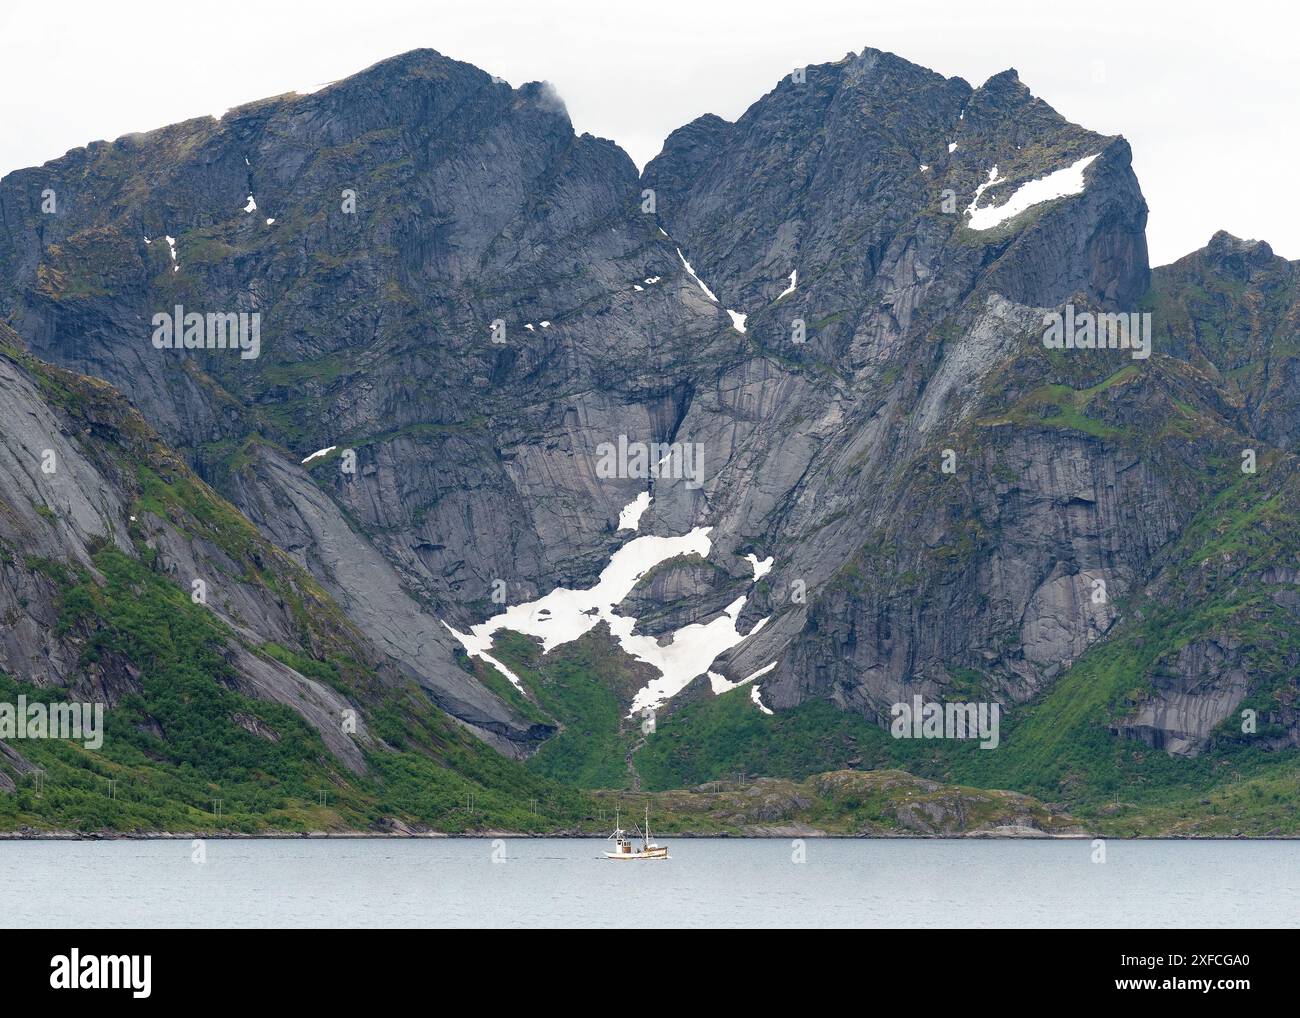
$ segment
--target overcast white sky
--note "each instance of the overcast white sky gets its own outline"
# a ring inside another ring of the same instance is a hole
[[[1153,264],[1166,263],[1204,244],[1216,229],[1269,241],[1279,254],[1300,259],[1300,209],[1295,192],[1300,161],[1300,60],[1295,56],[1300,18],[1293,1],[999,0],[993,4],[971,0],[658,0],[634,4],[608,0],[341,0],[188,2],[184,0],[2,0],[0,24],[0,173],[45,162],[76,146],[211,113],[255,99],[336,80],[393,54],[426,45],[519,84],[532,80],[551,80],[565,99],[576,129],[615,139],[640,165],[657,153],[667,133],[707,111],[733,120],[794,66],[830,61],[870,44],[975,85],[1013,65],[1028,86],[1068,118],[1104,134],[1123,133],[1133,146],[1135,168],[1151,210],[1148,234]]]

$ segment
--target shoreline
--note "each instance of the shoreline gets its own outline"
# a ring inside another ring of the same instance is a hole
[[[450,839],[473,840],[603,840],[608,836],[601,833],[537,833],[488,830],[480,832],[325,832],[151,832],[145,833],[50,831],[30,832],[0,831],[0,842],[65,841],[107,842],[112,841],[258,840],[298,841],[303,840],[431,840]],[[660,834],[664,838],[687,840],[786,841],[798,838],[823,840],[920,841],[1088,841],[1095,840],[1129,842],[1149,841],[1188,842],[1281,842],[1300,841],[1300,835],[1282,836],[1221,835],[1200,837],[1168,836],[1108,837],[1083,833],[1064,834],[1009,832],[990,830],[957,835],[889,834],[852,835],[813,831],[756,834],[692,833]]]

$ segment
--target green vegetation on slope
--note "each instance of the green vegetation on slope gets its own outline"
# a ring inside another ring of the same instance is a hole
[[[84,570],[75,574],[51,563],[48,568],[64,587],[61,627],[86,634],[80,665],[88,676],[125,661],[138,675],[138,689],[127,689],[105,714],[105,742],[97,751],[61,739],[15,740],[11,747],[43,775],[0,762],[17,787],[13,794],[0,794],[0,828],[155,830],[287,831],[385,828],[393,821],[451,831],[493,828],[540,830],[581,822],[591,811],[586,799],[495,753],[451,722],[416,690],[392,690],[367,712],[371,732],[393,750],[377,748],[367,753],[368,775],[356,776],[337,763],[314,730],[288,707],[242,695],[231,688],[233,673],[222,652],[231,635],[222,623],[169,581],[111,546],[94,557],[102,583]],[[268,644],[259,650],[324,680],[337,677],[335,666]],[[34,687],[0,676],[0,700],[13,703],[20,694],[39,702],[67,699],[66,690]]]
[[[657,730],[633,759],[647,789],[658,790],[688,787],[741,774],[803,779],[809,775],[856,766],[871,766],[889,759],[881,747],[889,736],[859,715],[846,713],[823,701],[809,701],[791,710],[765,715],[750,701],[750,688],[746,686],[715,696],[705,694],[671,710],[659,718]]]
[[[560,731],[546,742],[527,763],[532,771],[583,789],[629,787],[630,776],[624,759],[641,733],[636,724],[625,716],[638,680],[633,676],[638,666],[612,642],[603,628],[556,649],[543,659],[538,643],[519,634],[507,633],[498,638],[493,653],[519,677],[542,710],[561,725]]]

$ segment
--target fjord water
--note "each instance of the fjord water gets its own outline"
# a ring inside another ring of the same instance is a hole
[[[201,864],[189,839],[172,841],[0,842],[0,865],[12,878],[0,883],[0,916],[5,927],[523,927],[639,926],[662,927],[1294,927],[1300,924],[1300,841],[1107,841],[1105,863],[1094,862],[1091,841],[805,840],[805,862],[796,864],[797,846],[787,839],[668,839],[673,857],[665,862],[616,862],[601,857],[608,844],[596,839],[474,839],[206,840]]]

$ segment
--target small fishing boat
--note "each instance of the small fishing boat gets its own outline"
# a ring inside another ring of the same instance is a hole
[[[631,835],[619,826],[618,814],[616,811],[616,828],[608,840],[613,840],[615,844],[615,851],[605,853],[606,858],[620,860],[669,859],[667,846],[660,846],[651,840],[648,821],[648,805],[646,811],[644,832],[640,850],[634,847]]]

